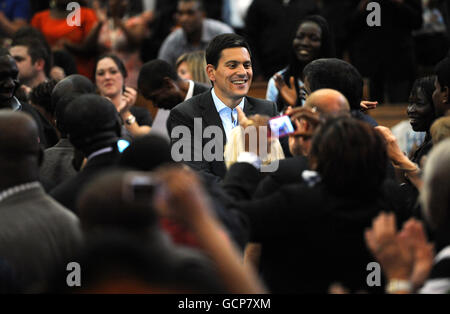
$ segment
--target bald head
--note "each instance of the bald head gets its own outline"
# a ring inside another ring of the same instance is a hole
[[[28,114],[20,112],[16,112],[9,110],[0,110],[0,190],[21,184],[38,180],[39,165],[41,160],[42,154],[39,144],[38,128],[34,120]]]
[[[34,155],[38,156],[39,150],[39,140],[38,129],[36,123],[28,114],[20,112],[16,112],[8,110],[0,110],[0,157],[6,158],[9,157],[13,157],[17,160],[23,157]]]
[[[345,96],[341,93],[335,90],[331,89],[319,89],[308,96],[304,106],[311,109],[315,107],[321,115],[333,115],[350,114],[350,107],[348,102]]]

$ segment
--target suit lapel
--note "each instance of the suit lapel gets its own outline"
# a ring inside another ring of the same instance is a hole
[[[210,92],[204,94],[200,100],[200,108],[202,112],[202,117],[205,123],[206,124],[202,127],[205,128],[211,125],[219,126],[221,129],[223,134],[223,138],[226,139],[226,137],[221,118],[220,118],[219,114],[216,109],[212,96]]]
[[[245,97],[244,106],[244,112],[247,117],[251,115],[252,115],[256,114],[255,107],[251,102],[250,103],[247,97]]]

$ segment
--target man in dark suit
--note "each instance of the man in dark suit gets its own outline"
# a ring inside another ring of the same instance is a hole
[[[168,122],[168,128],[172,142],[172,158],[177,161],[183,161],[195,169],[214,175],[219,179],[224,177],[226,171],[223,159],[223,147],[226,140],[230,135],[231,131],[237,124],[237,112],[236,107],[240,107],[247,116],[257,114],[272,116],[277,114],[276,105],[272,102],[257,99],[246,96],[249,90],[253,76],[250,49],[244,38],[235,34],[222,34],[213,39],[206,50],[207,74],[213,85],[213,89],[190,99],[178,105],[171,110]]]
[[[77,213],[76,203],[78,195],[83,187],[102,171],[109,169],[117,164],[120,157],[117,144],[122,132],[121,123],[117,111],[112,103],[107,99],[97,95],[91,94],[87,94],[78,97],[69,104],[65,110],[63,116],[65,128],[70,141],[76,150],[80,151],[87,161],[84,167],[80,172],[70,179],[64,182],[54,189],[50,193],[55,199],[68,208]]]

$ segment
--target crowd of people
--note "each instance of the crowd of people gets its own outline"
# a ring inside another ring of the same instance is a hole
[[[368,26],[368,0],[329,1],[325,0],[231,0],[213,1],[191,0],[101,0],[79,1],[73,9],[70,0],[52,0],[47,3],[23,0],[0,1],[0,293],[226,293],[249,294],[278,293],[450,293],[450,7],[446,1],[394,0],[375,1],[381,6],[380,26]],[[401,139],[366,113],[388,103],[407,103],[408,122]],[[81,266],[82,284],[68,285],[68,264]],[[249,96],[253,81],[267,82],[266,100]],[[376,262],[381,268],[372,285],[368,266]]]

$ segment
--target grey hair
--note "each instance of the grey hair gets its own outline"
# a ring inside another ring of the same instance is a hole
[[[425,166],[423,177],[423,187],[420,196],[420,200],[422,207],[423,213],[432,228],[437,229],[448,228],[450,220],[450,138],[444,140],[434,147],[428,156]]]

